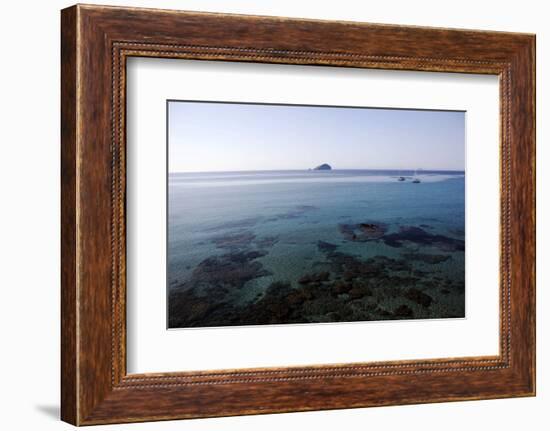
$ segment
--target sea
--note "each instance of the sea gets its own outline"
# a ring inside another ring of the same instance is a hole
[[[169,328],[298,323],[334,323],[348,321],[447,318],[464,317],[465,181],[465,171],[361,170],[335,170],[326,171],[312,170],[175,173],[168,174],[168,261],[167,265]]]

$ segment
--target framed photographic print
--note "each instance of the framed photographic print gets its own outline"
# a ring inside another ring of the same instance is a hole
[[[168,329],[271,324],[377,321],[381,320],[465,318],[465,237],[464,112],[321,106],[202,102],[172,100],[168,102],[168,294]],[[430,170],[410,170],[415,165],[430,166]],[[321,159],[332,162],[316,165]]]
[[[534,35],[159,10],[80,5],[62,10],[62,420],[82,425],[528,396],[535,395],[535,39]]]

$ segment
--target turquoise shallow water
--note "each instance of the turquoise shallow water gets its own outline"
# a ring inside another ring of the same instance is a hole
[[[423,171],[418,174],[421,184],[412,183],[413,172],[397,171],[286,171],[170,174],[168,180],[169,192],[168,215],[168,277],[172,326],[216,326],[259,323],[250,318],[235,317],[238,307],[249,307],[263,298],[272,284],[281,281],[297,291],[306,287],[313,291],[313,298],[297,300],[302,308],[294,310],[292,316],[273,318],[266,323],[278,323],[324,321],[326,316],[329,321],[370,320],[381,318],[425,318],[460,317],[464,311],[464,261],[465,185],[463,172]],[[346,265],[342,266],[342,256],[351,256],[360,263],[382,256],[406,264],[405,268],[367,275],[361,273],[349,282],[369,284],[370,293],[356,298],[343,287],[335,294],[333,283],[344,281]],[[320,289],[333,289],[333,297],[347,306],[334,311],[333,303],[320,307],[317,293]],[[368,224],[384,231],[363,241],[361,224]],[[329,272],[328,280],[303,282],[304,275]],[[401,290],[393,296],[382,292],[392,290],[391,279],[394,273],[402,278],[396,281]],[[220,273],[214,267],[228,270],[222,274],[234,278],[230,283],[221,282]],[[194,321],[174,317],[188,312],[196,317]],[[177,300],[185,291],[192,292],[194,297]],[[358,233],[359,237],[346,235],[346,226]],[[407,293],[412,289],[432,298],[430,303],[418,293]],[[209,304],[193,302],[203,297],[211,298]],[[342,315],[352,305],[355,317]],[[428,261],[425,256],[439,256],[436,262]],[[224,314],[210,322],[212,313]],[[396,180],[401,174],[407,178],[403,183]],[[223,304],[214,311],[210,305]],[[403,280],[406,275],[410,278],[407,285]]]

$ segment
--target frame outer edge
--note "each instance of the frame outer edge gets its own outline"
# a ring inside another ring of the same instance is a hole
[[[526,250],[524,255],[529,258],[524,260],[529,272],[529,285],[524,288],[525,293],[529,307],[526,319],[529,346],[527,364],[527,392],[528,396],[536,396],[536,276],[536,35],[532,35],[527,38],[526,48],[523,52],[524,58],[520,63],[527,69],[524,79],[527,90],[525,104],[530,115],[525,115],[526,147],[527,156],[525,170],[528,174],[525,179],[528,184],[527,190],[526,203],[529,210],[529,228],[526,233]]]
[[[61,10],[61,175],[61,329],[61,402],[60,415],[62,420],[74,425],[79,424],[78,387],[78,334],[77,317],[78,313],[77,282],[77,218],[78,208],[77,166],[78,76],[78,5]]]
[[[536,35],[532,35],[531,48],[530,53],[532,61],[532,73],[533,93],[531,98],[532,110],[532,119],[533,123],[532,130],[533,134],[532,139],[533,150],[532,161],[532,177],[534,182],[534,186],[532,199],[533,205],[532,216],[532,220],[534,228],[533,261],[533,290],[532,297],[534,314],[532,318],[532,335],[533,346],[532,369],[532,376],[533,382],[532,391],[532,395],[536,397],[537,389],[537,369],[536,356],[537,358],[536,348],[537,344],[536,339],[536,280],[537,282],[536,271],[537,264],[536,255],[536,243],[537,239],[536,234],[536,169],[536,113]]]
[[[532,243],[530,247],[531,269],[531,284],[529,287],[529,296],[531,303],[531,312],[529,321],[530,329],[530,368],[529,373],[530,381],[529,396],[536,396],[537,386],[536,382],[537,374],[536,349],[537,351],[536,326],[536,244],[537,239],[536,234],[536,148],[536,35],[532,35],[528,41],[527,63],[530,68],[530,73],[527,77],[527,81],[530,91],[528,102],[530,106],[531,112],[530,122],[527,126],[530,132],[529,137],[529,143],[531,151],[531,156],[529,162],[529,178],[532,183],[532,189],[528,198],[531,205],[531,215],[530,220],[532,224]]]
[[[536,68],[535,35],[525,37],[522,45],[516,49],[511,62],[512,85],[511,138],[513,142],[511,149],[511,159],[512,167],[510,180],[512,184],[511,222],[513,234],[511,250],[512,267],[511,272],[512,294],[515,298],[512,303],[513,324],[513,348],[511,357],[516,383],[522,396],[536,396],[536,390],[536,251],[536,200],[535,154],[536,148],[535,125],[535,72]]]

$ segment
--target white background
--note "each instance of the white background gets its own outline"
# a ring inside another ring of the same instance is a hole
[[[494,356],[498,354],[499,316],[499,226],[495,222],[499,217],[499,81],[497,76],[463,74],[368,70],[359,69],[217,62],[140,58],[128,62],[128,117],[127,168],[128,172],[127,225],[128,373],[340,363],[473,356]],[[466,318],[329,324],[283,325],[166,330],[166,99],[213,100],[351,106],[364,106],[435,109],[453,109],[466,111]]]
[[[11,430],[28,429],[53,430],[71,428],[57,420],[59,405],[59,45],[59,9],[71,3],[62,1],[4,2],[1,15],[2,65],[0,69],[1,137],[0,177],[2,205],[0,213],[0,283],[2,295],[0,312],[2,341],[0,394],[2,409],[0,427]],[[126,5],[331,19],[340,19],[387,23],[530,32],[537,32],[538,202],[538,331],[538,397],[531,398],[274,415],[99,427],[95,429],[200,430],[356,429],[465,430],[487,427],[500,430],[547,429],[550,421],[549,324],[549,297],[544,288],[550,282],[547,262],[550,258],[550,232],[544,220],[550,219],[550,195],[546,190],[550,183],[548,137],[550,127],[545,119],[550,117],[549,65],[550,39],[549,16],[543,1],[463,1],[450,3],[435,1],[397,1],[389,2],[269,0],[246,1],[226,0],[168,1],[138,0],[112,2],[105,0],[101,3]]]

